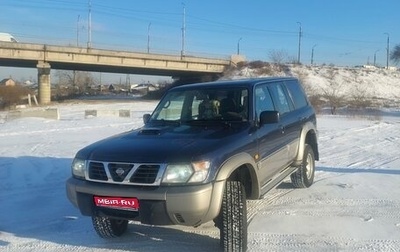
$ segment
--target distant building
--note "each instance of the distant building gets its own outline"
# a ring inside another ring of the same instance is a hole
[[[16,84],[16,82],[11,78],[7,78],[0,81],[0,86],[15,86]]]
[[[112,92],[113,91],[115,91],[115,88],[113,84],[110,84],[108,88],[108,90]]]
[[[377,69],[377,67],[373,65],[363,65],[363,68],[370,69]]]

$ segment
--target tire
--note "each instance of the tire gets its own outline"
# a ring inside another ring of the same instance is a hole
[[[315,171],[315,158],[313,150],[310,145],[306,144],[305,147],[302,162],[297,171],[291,174],[291,180],[294,187],[299,188],[307,188],[311,186],[313,184]]]
[[[108,217],[102,217],[92,216],[92,220],[93,226],[98,235],[103,238],[111,238],[118,237],[125,233],[127,229],[128,224],[128,220],[113,219]]]
[[[221,210],[220,215],[220,244],[223,251],[246,251],[247,247],[247,216],[246,195],[245,190],[242,184],[238,181],[226,181],[226,187],[224,192]]]

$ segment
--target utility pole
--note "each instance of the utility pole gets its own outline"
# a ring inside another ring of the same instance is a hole
[[[90,48],[92,47],[91,34],[91,27],[92,29],[91,24],[91,0],[89,0],[88,5],[89,9],[88,18],[88,40],[87,47]]]
[[[151,21],[148,25],[148,32],[147,47],[147,53],[151,52],[150,51],[150,33]]]
[[[128,73],[126,76],[126,88],[129,93],[130,90],[130,76]]]
[[[238,40],[237,45],[237,55],[240,55],[240,42],[242,39],[242,37]]]
[[[302,27],[301,22],[297,22],[299,25],[299,34],[298,38],[299,36],[298,47],[298,61],[297,59],[298,64],[300,64],[300,60],[301,48],[301,43],[302,31]]]
[[[374,66],[376,66],[376,53],[380,50],[376,50],[374,53]]]
[[[77,35],[76,46],[79,47],[79,27],[80,15],[78,15],[77,20]],[[77,71],[75,70],[73,70],[73,86],[76,86],[77,84]]]
[[[77,39],[76,44],[78,48],[79,46],[79,27],[80,15],[78,15],[77,20]]]
[[[389,36],[390,37],[389,33],[385,33],[383,34],[387,35],[387,49],[386,47],[387,53],[386,68],[387,69],[389,69],[389,52],[390,40]]]
[[[182,3],[183,7],[183,12],[182,29],[182,43],[181,56],[182,58],[185,54],[185,40],[186,24],[186,19],[185,21],[186,17],[185,18],[186,14],[185,5],[186,4]]]
[[[312,48],[311,57],[311,65],[313,65],[314,61],[314,48],[316,47],[316,43]]]

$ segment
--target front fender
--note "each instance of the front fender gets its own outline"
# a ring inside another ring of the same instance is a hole
[[[258,177],[257,165],[255,160],[250,154],[246,153],[240,153],[231,157],[222,164],[216,177],[216,181],[224,181],[228,180],[235,171],[240,167],[246,167],[250,175],[251,181],[251,189],[252,195],[247,195],[252,199],[256,199],[260,197],[260,183]],[[243,185],[246,187],[247,185]]]

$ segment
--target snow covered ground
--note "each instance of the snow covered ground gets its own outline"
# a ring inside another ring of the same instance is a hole
[[[37,118],[24,118],[6,121],[1,119],[4,114],[0,114],[0,251],[211,251],[217,250],[219,245],[219,232],[210,222],[198,228],[178,227],[154,227],[133,223],[129,224],[128,233],[119,238],[107,240],[99,238],[92,227],[90,218],[82,216],[67,200],[65,192],[65,181],[70,175],[70,163],[76,151],[88,144],[108,136],[137,127],[142,126],[142,114],[149,112],[155,107],[156,102],[128,101],[115,103],[110,102],[94,103],[69,103],[54,105],[60,109],[60,121]],[[293,189],[288,180],[259,200],[249,202],[248,213],[250,217],[248,251],[400,251],[400,111],[392,109],[383,111],[381,115],[372,118],[319,115],[318,119],[320,156],[313,186],[307,189]],[[131,109],[131,118],[109,117],[94,117],[85,119],[84,114],[85,109]]]

